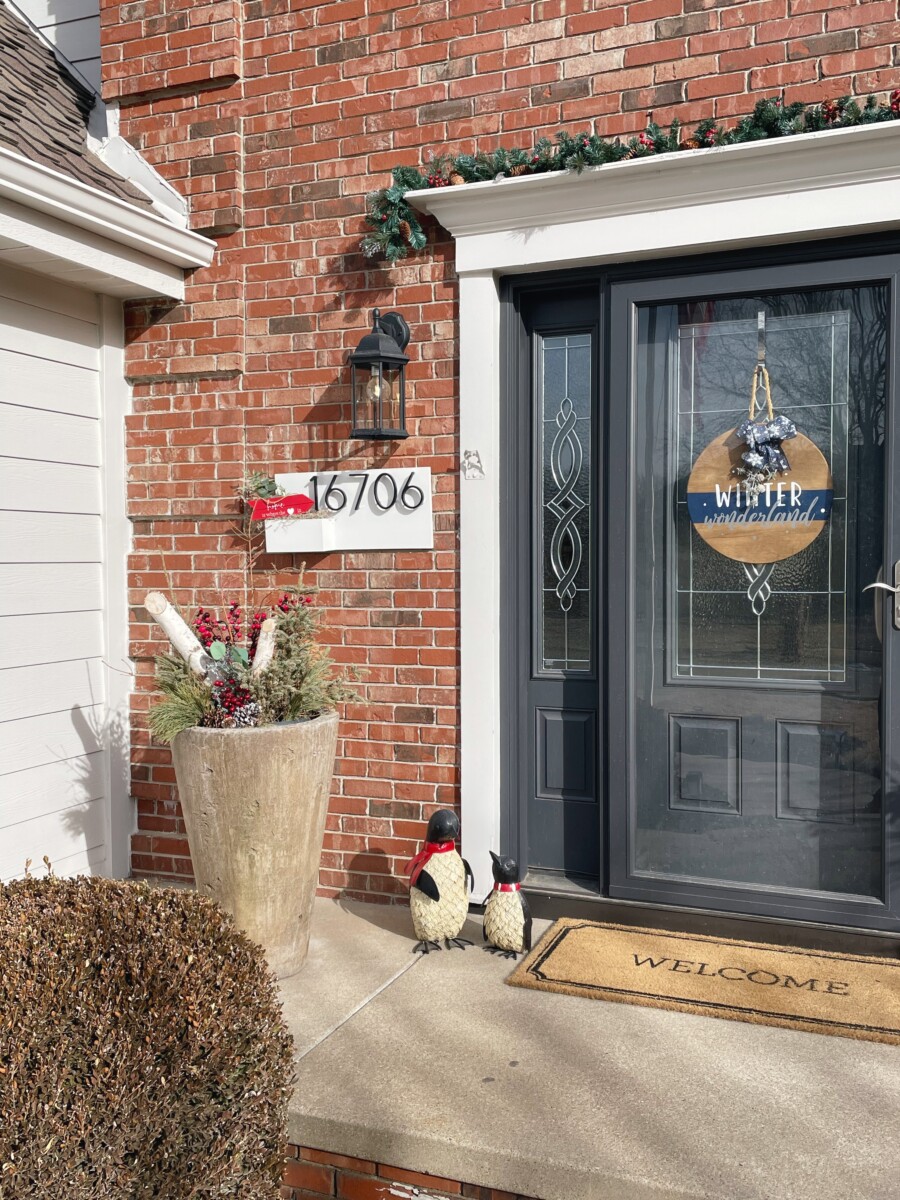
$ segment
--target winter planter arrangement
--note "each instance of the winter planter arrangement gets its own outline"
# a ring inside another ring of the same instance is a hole
[[[170,743],[197,887],[233,915],[239,927],[264,948],[269,964],[279,978],[294,974],[305,961],[336,748],[338,720],[334,705],[353,696],[345,681],[335,676],[329,654],[316,643],[317,622],[310,588],[289,589],[273,608],[254,611],[247,629],[239,603],[232,602],[223,620],[200,608],[191,628],[162,593],[149,593],[144,606],[168,636],[175,653],[157,658],[157,679],[164,697],[150,712],[150,729],[157,740]]]

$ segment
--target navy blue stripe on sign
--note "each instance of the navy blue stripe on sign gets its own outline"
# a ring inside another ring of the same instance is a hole
[[[752,524],[809,523],[826,521],[830,513],[833,500],[833,489],[804,489],[791,493],[790,485],[783,485],[780,505],[776,485],[772,485],[768,495],[763,490],[756,505],[747,505],[746,493],[735,485],[715,492],[687,492],[686,497],[690,519],[693,524]]]

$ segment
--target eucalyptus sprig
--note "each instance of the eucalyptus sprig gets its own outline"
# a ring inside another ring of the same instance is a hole
[[[813,105],[797,102],[787,105],[778,97],[759,100],[751,114],[741,119],[730,129],[709,118],[699,123],[688,136],[676,119],[667,131],[651,121],[643,131],[624,142],[619,139],[607,139],[592,131],[573,134],[561,129],[553,140],[542,136],[531,150],[498,148],[488,152],[438,155],[421,169],[405,165],[393,169],[391,185],[370,193],[367,199],[367,231],[361,246],[368,257],[383,257],[390,265],[425,247],[427,239],[418,214],[405,199],[407,192],[561,171],[581,172],[586,168],[629,159],[778,138],[900,119],[900,88],[896,88],[884,104],[869,96],[862,104],[850,95]]]

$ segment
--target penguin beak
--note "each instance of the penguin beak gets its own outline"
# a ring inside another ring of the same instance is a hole
[[[490,856],[495,864],[500,865],[500,858],[497,854],[489,850]]]

